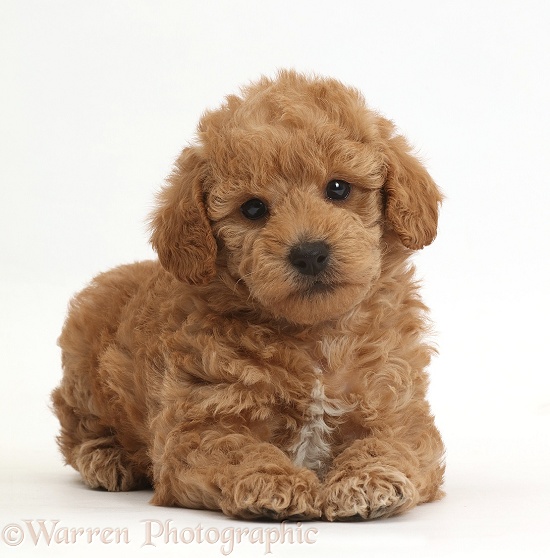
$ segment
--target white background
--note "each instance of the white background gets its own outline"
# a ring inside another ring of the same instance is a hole
[[[0,0],[0,251],[1,256],[0,521],[5,540],[14,534],[5,526],[25,520],[58,519],[63,527],[128,527],[131,544],[32,544],[28,531],[22,544],[10,549],[0,540],[1,556],[97,555],[114,556],[219,555],[221,544],[159,544],[142,548],[144,519],[173,519],[177,528],[254,527],[213,513],[149,507],[150,493],[110,494],[84,489],[73,470],[63,468],[54,441],[57,425],[49,410],[49,393],[60,379],[60,357],[56,342],[69,298],[95,274],[117,264],[152,257],[145,221],[155,196],[181,147],[193,139],[194,127],[203,110],[214,106],[240,85],[284,66],[329,75],[362,89],[370,105],[394,120],[415,146],[446,195],[437,241],[416,257],[427,303],[431,306],[440,355],[432,364],[431,402],[447,446],[447,497],[441,502],[420,507],[399,518],[367,523],[309,525],[317,530],[314,544],[282,544],[271,549],[278,556],[463,556],[549,556],[550,439],[549,317],[550,45],[550,5],[544,0],[381,1],[359,0],[46,1]],[[235,546],[232,556],[262,556],[266,548],[246,540]]]

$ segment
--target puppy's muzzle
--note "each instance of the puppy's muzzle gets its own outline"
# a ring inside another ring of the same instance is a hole
[[[290,251],[289,256],[289,260],[292,266],[303,275],[312,276],[316,276],[326,269],[329,262],[330,251],[328,245],[322,241],[316,241],[314,242],[306,242],[295,245]]]

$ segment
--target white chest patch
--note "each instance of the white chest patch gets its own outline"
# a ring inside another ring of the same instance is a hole
[[[297,466],[302,466],[315,471],[322,476],[325,471],[331,453],[331,449],[328,437],[332,430],[325,421],[326,416],[337,417],[348,412],[354,407],[343,401],[328,398],[325,393],[323,383],[318,378],[313,386],[311,394],[311,402],[306,420],[301,428],[298,440],[289,450],[290,457]]]

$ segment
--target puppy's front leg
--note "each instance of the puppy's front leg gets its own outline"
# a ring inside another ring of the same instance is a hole
[[[316,504],[319,486],[318,477],[311,471],[295,466],[283,452],[271,444],[262,442],[244,427],[238,431],[214,425],[204,428],[195,427],[191,430],[188,426],[173,428],[166,437],[157,436],[153,458],[155,494],[151,503],[158,505],[176,505],[191,508],[221,509],[226,515],[244,518],[267,517],[276,519],[295,518],[307,519],[320,517],[321,513]]]
[[[405,511],[420,503],[436,500],[444,494],[440,488],[444,471],[442,460],[443,448],[439,434],[432,422],[425,429],[409,440],[378,432],[378,437],[367,437],[357,440],[336,457],[321,489],[321,496],[323,516],[329,520],[341,520],[356,517],[367,519],[392,516]]]
[[[355,517],[370,519],[395,515],[415,506],[419,501],[419,493],[410,478],[412,466],[415,460],[408,449],[404,447],[395,447],[388,443],[371,438],[357,440],[334,460],[332,467],[325,479],[321,497],[324,517],[330,521],[349,519]],[[410,464],[404,466],[409,457]]]

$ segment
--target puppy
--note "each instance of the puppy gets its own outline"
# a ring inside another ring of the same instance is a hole
[[[443,445],[426,400],[427,374],[432,348],[424,342],[426,309],[419,297],[409,256],[435,239],[441,193],[391,122],[367,108],[360,93],[337,82],[282,70],[274,80],[265,78],[228,97],[220,109],[204,113],[198,128],[198,141],[183,151],[151,217],[152,242],[159,259],[119,267],[96,277],[72,302],[60,339],[64,377],[51,398],[62,429],[57,440],[66,462],[78,470],[87,486],[121,492],[149,485],[154,487],[153,505],[220,510],[230,516],[337,520],[387,517],[441,497]]]

